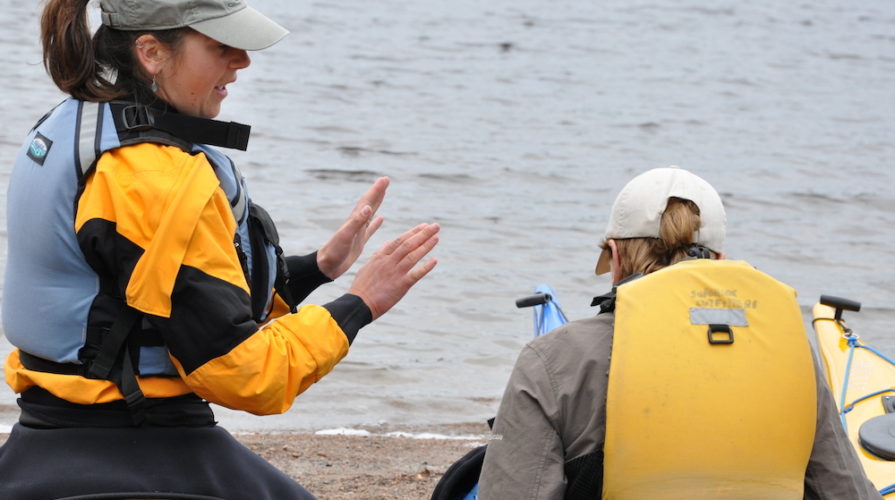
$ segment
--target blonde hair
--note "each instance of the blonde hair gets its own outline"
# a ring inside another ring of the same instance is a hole
[[[692,247],[697,246],[694,238],[701,225],[699,208],[693,201],[673,197],[669,200],[660,222],[660,238],[646,237],[642,238],[614,239],[619,254],[621,269],[621,279],[636,273],[648,274],[676,263],[689,257],[688,252]],[[605,250],[610,248],[605,240],[600,247]]]

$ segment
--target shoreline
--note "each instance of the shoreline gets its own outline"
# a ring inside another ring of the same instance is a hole
[[[246,432],[232,433],[240,442],[304,486],[308,490],[322,500],[385,499],[428,499],[447,468],[473,448],[486,443],[490,431],[485,422],[429,426],[393,427],[386,425],[333,429],[266,432]],[[6,441],[8,434],[1,433],[0,444]]]

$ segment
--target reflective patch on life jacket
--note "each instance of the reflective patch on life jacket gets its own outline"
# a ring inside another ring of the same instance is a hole
[[[730,326],[749,326],[745,316],[745,312],[743,309],[713,308],[696,308],[694,307],[689,309],[690,317],[690,322],[695,325],[724,324]]]

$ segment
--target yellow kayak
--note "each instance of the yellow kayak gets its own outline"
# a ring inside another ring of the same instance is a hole
[[[856,333],[849,329],[842,317],[843,310],[858,311],[861,305],[856,302],[829,296],[821,296],[821,302],[813,307],[813,324],[820,353],[826,369],[827,381],[838,407],[843,424],[868,477],[884,496],[895,492],[895,362],[861,341]]]

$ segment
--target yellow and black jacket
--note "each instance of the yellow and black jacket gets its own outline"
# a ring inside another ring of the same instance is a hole
[[[316,255],[282,258],[271,219],[247,197],[244,182],[229,158],[209,146],[197,145],[157,126],[153,117],[177,118],[174,111],[120,103],[91,103],[68,99],[47,114],[29,134],[11,176],[8,199],[9,251],[3,301],[3,328],[16,348],[5,361],[6,382],[19,394],[36,388],[71,404],[92,405],[119,402],[136,374],[132,398],[172,398],[193,394],[220,405],[257,414],[284,413],[295,397],[331,370],[345,354],[358,329],[371,321],[370,311],[360,298],[349,294],[323,306],[296,304],[327,279],[316,266]],[[123,332],[121,348],[109,351],[110,339]],[[223,128],[231,137],[246,130]]]

